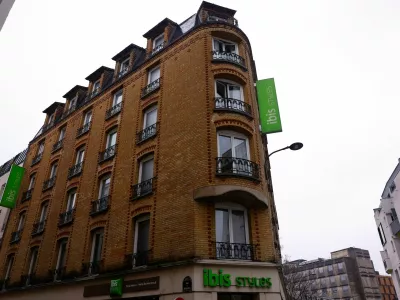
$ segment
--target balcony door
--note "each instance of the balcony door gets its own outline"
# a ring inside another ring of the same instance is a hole
[[[51,170],[49,179],[54,178],[56,176],[58,165],[57,161],[56,163],[53,163],[51,167]]]
[[[213,50],[221,53],[221,52],[238,54],[238,48],[237,44],[232,42],[218,39],[213,39]]]
[[[225,98],[223,99],[229,98],[238,100],[243,101],[243,92],[242,87],[238,84],[234,82],[225,80],[216,80],[216,97]]]
[[[30,264],[29,263],[28,276],[27,283],[26,283],[28,286],[30,280],[29,275],[32,275],[34,272],[36,264],[38,253],[38,248],[36,247],[31,249]]]
[[[61,239],[58,244],[58,254],[57,258],[56,269],[54,273],[54,280],[60,280],[63,273],[63,268],[64,270],[66,260],[67,244],[67,239]]]
[[[66,209],[66,212],[71,211],[73,208],[74,210],[76,199],[76,190],[72,190],[74,191],[69,192],[68,197]]]
[[[90,275],[91,274],[95,274],[99,273],[100,266],[100,262],[102,259],[102,251],[104,236],[104,229],[100,229],[93,232],[92,248],[91,255],[89,270]]]
[[[144,122],[143,129],[147,128],[152,125],[154,125],[157,121],[157,106],[154,106],[146,111],[144,115]]]
[[[111,179],[110,175],[108,175],[102,179],[100,183],[99,194],[99,199],[103,198],[108,196],[110,191],[110,185]]]
[[[92,116],[92,111],[88,111],[89,112],[86,112],[84,119],[84,121],[83,125],[85,125],[91,122]]]
[[[83,162],[85,153],[85,151],[84,147],[80,147],[82,148],[78,149],[76,156],[76,165],[77,165]]]
[[[48,208],[48,201],[46,202],[42,205],[41,210],[39,222],[44,222],[46,220]]]
[[[112,106],[114,107],[115,106],[122,102],[123,94],[122,90],[118,92],[114,95],[113,104]]]
[[[155,81],[160,78],[160,68],[159,66],[149,71],[148,80],[148,82],[149,84]]]
[[[137,218],[135,224],[134,249],[135,254],[133,264],[137,266],[143,265],[147,263],[147,258],[149,247],[149,240],[150,220],[149,215],[148,215]]]
[[[115,145],[116,144],[117,136],[117,130],[115,129],[110,132],[109,133],[107,137],[107,140],[106,149],[111,147]]]

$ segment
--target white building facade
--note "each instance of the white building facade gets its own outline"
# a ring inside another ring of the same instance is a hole
[[[374,216],[381,244],[382,244],[383,250],[381,254],[386,273],[391,275],[398,299],[400,295],[400,225],[398,217],[400,213],[400,178],[399,174],[400,170],[400,158],[399,162],[388,180],[382,193],[379,207],[374,210]]]

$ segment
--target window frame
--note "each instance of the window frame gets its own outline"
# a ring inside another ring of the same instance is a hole
[[[80,147],[76,150],[75,166],[76,165],[77,165],[83,162],[84,161],[85,151],[85,145],[84,145]]]
[[[109,173],[100,178],[99,191],[98,195],[98,199],[100,199],[102,198],[110,195],[111,181],[111,174]],[[103,191],[105,183],[108,179],[109,181],[109,188],[108,195],[103,195]]]
[[[92,90],[92,94],[99,90],[100,88],[100,79],[96,80],[93,84]]]
[[[103,257],[104,238],[104,228],[98,228],[92,231],[92,239],[90,261],[92,263],[101,261]],[[96,248],[97,236],[101,236],[100,255],[100,259],[96,260],[94,260],[95,252]]]
[[[42,222],[46,220],[49,206],[49,201],[46,201],[41,204],[40,211],[39,222]]]
[[[148,219],[150,226],[150,214],[145,214],[141,216],[139,216],[135,219],[134,240],[133,254],[137,253],[138,240],[138,236],[139,224],[141,222],[147,221]],[[149,236],[150,238],[150,229],[151,227],[149,226]],[[147,248],[150,248],[148,244]]]
[[[140,160],[139,167],[138,183],[142,183],[142,179],[143,173],[142,175],[143,168],[143,164],[148,161],[151,160],[153,160],[153,174],[152,178],[154,178],[154,154],[151,154],[144,157]]]
[[[215,41],[218,41],[223,43],[223,51],[226,52],[226,44],[230,44],[235,45],[235,52],[232,53],[236,53],[234,54],[239,55],[239,47],[238,43],[227,40],[214,37],[213,36],[212,43],[212,50],[215,51],[220,51],[217,49],[215,49]]]
[[[68,110],[70,110],[76,108],[77,100],[78,100],[78,96],[77,95],[69,101]]]
[[[58,270],[65,267],[65,264],[67,255],[67,246],[68,240],[67,238],[63,238],[58,241],[58,250],[56,266],[56,270]],[[61,257],[62,251],[61,251],[63,246],[64,244],[64,256],[63,258]],[[61,261],[63,266],[59,266],[61,265]]]
[[[28,271],[28,276],[34,273],[35,267],[37,263],[38,254],[39,248],[37,245],[36,247],[32,247],[30,253],[30,259]]]
[[[250,244],[249,221],[247,208],[239,204],[230,202],[223,202],[221,203],[216,203],[215,206],[214,211],[215,211],[214,215],[215,221],[215,230],[217,235],[216,220],[216,211],[219,210],[228,210],[229,220],[229,242],[230,244],[235,243],[233,240],[233,229],[232,214],[232,210],[234,210],[243,211],[244,215],[245,229],[245,233],[246,243],[244,244]]]
[[[157,123],[158,115],[158,106],[156,105],[154,105],[144,111],[143,124],[143,129],[144,129]],[[156,111],[156,122],[148,126],[146,126],[148,115],[150,113],[154,111]]]
[[[36,181],[36,173],[32,173],[34,174],[31,174],[29,183],[28,187],[28,191],[29,190],[33,189]]]
[[[387,240],[384,232],[383,229],[382,223],[381,222],[378,226],[378,232],[381,242],[382,245],[385,245],[387,242]]]
[[[124,72],[124,71],[123,67],[126,62],[127,64],[126,68],[127,70],[129,69],[130,61],[130,57],[126,58],[125,60],[121,61],[120,66],[119,73]]]
[[[77,194],[77,190],[78,189],[74,188],[70,190],[69,190],[67,194],[67,200],[65,212],[68,212],[74,209],[76,205]],[[70,205],[71,203],[72,201],[72,206]],[[72,197],[71,199],[71,195],[73,195]]]
[[[147,79],[148,84],[150,84],[154,82],[160,78],[161,76],[161,70],[160,65],[158,65],[148,71],[148,81]],[[158,68],[160,71],[159,77],[156,79],[150,82],[151,74],[155,71],[157,70]]]
[[[225,98],[222,97],[220,98],[227,99],[234,99],[240,101],[245,102],[244,92],[243,85],[240,84],[234,81],[221,78],[216,78],[214,81],[215,95],[216,99],[220,97],[217,93],[217,82],[219,82],[233,86],[238,86],[240,89],[241,99],[237,99],[227,96],[229,97]],[[229,95],[229,91],[228,89],[228,93]]]
[[[61,128],[59,132],[58,142],[62,141],[64,139],[66,131],[66,126],[65,126]]]
[[[244,158],[250,161],[251,160],[250,149],[249,138],[245,135],[241,133],[229,130],[218,130],[217,133],[217,147],[218,157],[223,157],[221,151],[220,139],[219,138],[221,135],[225,137],[231,137],[232,157],[236,158],[236,152],[234,156],[234,149],[233,144],[234,138],[243,139],[245,139],[246,145],[247,158]]]
[[[10,254],[7,259],[7,266],[5,275],[5,279],[6,279],[10,278],[11,270],[13,266],[15,258],[15,254]]]
[[[118,90],[115,94],[114,92],[112,106],[113,107],[121,103],[122,103],[123,99],[123,89]],[[121,96],[121,98],[120,102],[117,103],[116,100],[117,100],[119,95]]]
[[[52,163],[51,166],[50,170],[49,179],[54,178],[56,176],[58,168],[58,161],[56,161]]]
[[[93,114],[92,115],[92,110],[89,110],[85,112],[83,121],[83,125],[85,125],[91,122]],[[87,116],[89,115],[90,117],[88,118]]]
[[[24,211],[19,214],[19,218],[18,222],[17,231],[21,231],[23,228],[25,224],[26,218],[26,211]]]
[[[45,144],[44,141],[40,141],[38,144],[37,156],[42,154],[44,152],[44,148]]]
[[[117,141],[118,133],[117,135],[118,128],[116,127],[112,129],[107,132],[106,146],[105,149],[107,149],[116,145]],[[115,143],[112,145],[110,145],[111,137],[114,133],[116,135],[115,139]]]
[[[163,33],[159,35],[153,39],[153,49],[152,47],[153,51],[155,49],[159,46],[165,42],[165,34]],[[156,45],[156,41],[160,40],[162,37],[162,43],[158,45]]]

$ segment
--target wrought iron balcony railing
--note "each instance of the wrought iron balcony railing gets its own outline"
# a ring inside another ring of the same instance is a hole
[[[31,165],[32,166],[40,162],[42,158],[43,154],[44,153],[40,153],[36,155],[33,159]]]
[[[82,275],[94,275],[102,273],[103,269],[103,260],[99,260],[101,261],[95,261],[84,263],[82,265],[82,271],[81,269]]]
[[[105,151],[101,152],[100,153],[99,159],[99,163],[101,163],[114,157],[116,153],[116,149],[117,145],[116,143],[115,145],[108,147]]]
[[[74,208],[70,210],[60,214],[59,216],[59,220],[58,225],[60,227],[69,224],[73,222],[75,209]]]
[[[132,186],[133,196],[132,195],[132,200],[133,200],[152,194],[154,190],[155,183],[156,177],[151,178],[151,179],[143,181],[142,182]]]
[[[22,234],[23,229],[20,229],[20,230],[13,232],[12,231],[11,237],[10,244],[18,243],[20,241]]]
[[[222,18],[217,16],[211,15],[210,14],[207,18],[207,21],[210,22],[217,22],[228,23],[234,25],[238,27],[239,26],[238,23],[237,19],[230,17],[232,18]]]
[[[137,133],[137,135],[136,140],[137,144],[144,142],[144,141],[153,137],[156,136],[158,123],[156,123],[147,127],[141,131]]]
[[[108,210],[109,198],[109,196],[105,196],[95,201],[92,201],[91,204],[91,210],[90,215],[95,215],[104,212]]]
[[[229,98],[215,97],[214,102],[215,100],[215,105],[214,110],[217,111],[230,111],[238,113],[245,115],[249,117],[253,117],[252,116],[251,106],[243,101],[237,99]]]
[[[80,175],[82,171],[83,167],[83,161],[79,163],[70,168],[68,174],[68,179],[69,179],[76,176]]]
[[[121,102],[117,104],[112,107],[108,110],[107,109],[106,116],[105,118],[108,119],[114,116],[120,112],[122,108],[122,102]]]
[[[32,189],[25,191],[27,192],[24,192],[22,196],[21,203],[23,203],[30,200],[32,196],[33,190],[33,188],[30,188]]]
[[[152,50],[152,54],[151,54],[152,56],[156,54],[161,51],[164,47],[166,43],[164,41],[163,43],[159,45]]]
[[[63,139],[62,139],[58,141],[53,145],[52,149],[52,153],[53,153],[59,150],[63,147]]]
[[[55,183],[56,179],[56,176],[54,176],[50,178],[43,183],[43,188],[42,190],[44,191],[49,189],[53,187]]]
[[[131,254],[129,254],[125,256],[125,260],[126,268],[130,269],[136,267],[144,266],[148,265],[148,264],[150,260],[151,250],[146,250],[148,251],[142,251],[137,253]]]
[[[82,127],[77,130],[77,138],[83,135],[89,131],[90,129],[91,122],[87,122],[87,123],[82,126]]]
[[[36,223],[34,223],[31,236],[38,235],[44,232],[44,231],[46,220],[42,220],[44,221],[40,221]]]
[[[219,176],[233,176],[246,177],[252,179],[259,180],[260,178],[259,167],[257,163],[250,161],[246,159],[233,157],[216,157],[216,174]]]
[[[256,254],[257,254],[256,250],[258,245],[248,244],[235,243],[223,242],[216,242],[216,259],[225,259],[248,260],[257,260]]]
[[[220,62],[227,62],[239,65],[241,67],[246,68],[244,58],[240,56],[235,53],[232,53],[224,51],[212,51],[212,53],[213,61]]]
[[[129,72],[130,68],[129,66],[124,68],[118,73],[118,78],[120,78],[124,76]]]
[[[143,98],[155,91],[160,87],[160,82],[161,78],[158,78],[149,84],[142,90],[142,94],[141,97]]]

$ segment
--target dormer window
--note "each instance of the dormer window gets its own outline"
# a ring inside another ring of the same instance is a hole
[[[129,59],[129,57],[122,62],[121,63],[120,68],[119,77],[121,77],[126,74],[129,70],[130,57]]]
[[[49,116],[47,124],[52,124],[52,123],[54,120],[54,115],[56,114],[53,114]]]
[[[153,49],[152,54],[154,54],[163,49],[164,45],[164,33],[160,35],[153,40]]]
[[[94,96],[99,93],[100,89],[100,80],[96,80],[98,81],[94,82],[92,92],[92,96]]]
[[[68,110],[71,111],[75,109],[76,108],[76,104],[77,102],[78,96],[75,96],[74,98],[70,100]]]

